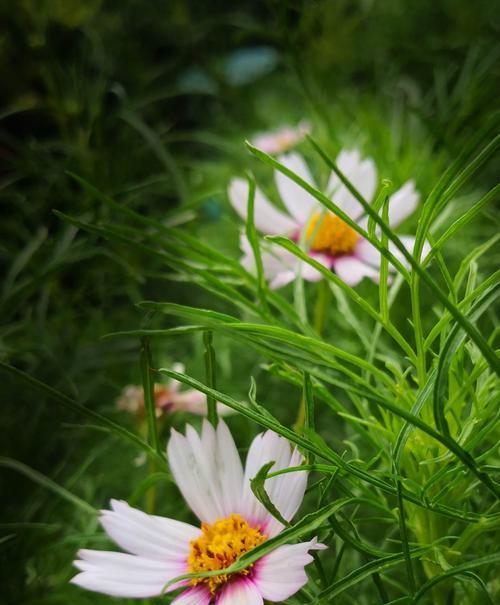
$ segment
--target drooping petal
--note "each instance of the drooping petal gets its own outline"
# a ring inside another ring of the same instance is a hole
[[[266,234],[285,234],[294,231],[297,227],[296,222],[291,218],[273,206],[257,187],[256,189],[254,203],[254,221],[256,229]],[[232,206],[245,222],[247,219],[247,209],[249,189],[247,180],[236,178],[229,183],[228,195]]]
[[[302,277],[307,281],[318,281],[324,278],[323,274],[315,268],[307,263],[303,262],[302,270]],[[309,252],[309,256],[316,261],[324,266],[329,269],[333,266],[333,258],[328,255],[315,252]]]
[[[341,151],[336,160],[337,167],[352,184],[359,191],[366,201],[371,202],[376,189],[377,179],[377,173],[373,160],[369,158],[362,160],[359,150]],[[363,208],[359,202],[340,180],[333,171],[328,182],[327,190],[328,194],[339,207],[355,221],[363,212]]]
[[[114,596],[137,598],[151,597],[160,595],[166,583],[176,577],[186,573],[187,567],[186,561],[176,561],[148,558],[125,553],[89,550],[83,549],[78,552],[79,560],[75,561],[75,566],[82,571],[71,579],[71,583],[86,589]],[[167,588],[167,592],[180,587],[183,583],[178,583]]]
[[[350,286],[354,286],[360,282],[365,276],[375,281],[379,280],[379,271],[375,268],[359,259],[353,256],[342,256],[334,259],[333,263],[333,267],[337,276]]]
[[[147,514],[130,506],[125,501],[111,500],[112,510],[103,510],[100,521],[106,532],[121,548],[133,554],[153,559],[160,559],[166,561],[178,561],[187,559],[190,541],[199,536],[200,530],[192,525],[172,519]]]
[[[202,584],[197,586],[190,588],[186,590],[179,595],[172,601],[171,605],[208,605],[211,599],[211,595],[209,589],[204,585]]]
[[[390,197],[388,211],[390,227],[394,227],[398,225],[414,212],[418,204],[420,196],[415,187],[415,183],[413,180],[409,180],[397,191]]]
[[[275,176],[276,184],[282,200],[289,212],[300,225],[306,224],[313,212],[319,208],[318,201],[288,177],[279,171],[275,170]],[[315,186],[309,170],[303,158],[298,153],[289,153],[289,154],[278,157],[278,161],[292,171],[309,184]]]
[[[310,542],[291,545],[285,545],[278,548],[255,563],[252,580],[264,599],[274,602],[281,602],[294,594],[307,583],[308,579],[304,569],[313,559],[308,550],[327,548],[314,539]]]
[[[225,423],[221,420],[216,431],[209,422],[204,420],[201,439],[194,429],[188,425],[186,431],[186,438],[173,429],[167,450],[169,463],[176,482],[184,498],[198,518],[203,522],[212,523],[233,513],[241,492],[243,473],[241,462],[233,440]]]
[[[283,525],[269,513],[253,494],[250,487],[250,480],[255,476],[262,466],[271,461],[275,462],[272,472],[293,466],[299,466],[303,460],[298,450],[292,450],[288,441],[270,430],[254,438],[250,448],[247,457],[243,487],[243,495],[241,503],[241,513],[248,522],[254,526],[260,526],[269,538],[283,530]],[[303,471],[297,471],[265,480],[265,488],[272,502],[287,521],[291,520],[297,511],[303,499],[307,481],[307,473]]]
[[[358,258],[374,267],[380,267],[381,255],[379,251],[371,244],[366,240],[362,239],[358,243],[356,247],[355,253]],[[396,247],[394,243],[389,242],[389,250],[405,267],[409,267],[410,265],[403,255],[401,251]],[[411,236],[399,236],[400,241],[409,252],[413,254],[413,250],[415,242],[415,237]],[[421,259],[424,259],[431,249],[429,242],[425,241],[423,246]],[[389,263],[389,269],[393,271],[396,270],[392,263]]]
[[[246,578],[240,578],[225,585],[220,594],[216,600],[216,605],[263,605],[263,600],[261,594],[252,581]]]
[[[269,251],[261,253],[265,276],[269,283],[271,289],[277,289],[286,285],[291,282],[300,274],[305,281],[319,281],[323,276],[320,271],[298,258],[290,252],[276,245],[269,247]],[[311,253],[310,256],[327,268],[331,268],[332,263],[332,259],[327,255],[319,253]]]

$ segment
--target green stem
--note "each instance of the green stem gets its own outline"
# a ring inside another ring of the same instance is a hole
[[[327,280],[321,280],[318,286],[318,291],[314,310],[313,327],[317,334],[321,336],[324,326],[330,289]],[[304,390],[302,394],[296,420],[294,424],[295,430],[300,432],[303,426],[308,426],[309,422],[314,420],[311,416],[310,412],[314,409],[308,398],[312,398],[312,392],[308,390],[307,381],[310,387],[310,379],[307,374],[304,380]]]
[[[216,368],[215,351],[213,347],[213,332],[208,330],[203,333],[203,339],[205,347],[205,364],[207,385],[211,388],[216,389]],[[218,422],[217,411],[217,402],[215,398],[207,394],[207,415],[208,419],[213,426],[216,427]]]
[[[161,456],[157,426],[156,415],[156,408],[154,394],[154,383],[151,376],[152,368],[152,358],[148,338],[142,338],[141,343],[140,361],[144,395],[144,399],[148,430],[147,434],[148,442],[153,449]]]
[[[154,383],[151,376],[152,364],[152,358],[149,343],[149,339],[143,337],[140,356],[141,369],[147,425],[147,441],[155,451],[161,454],[160,449],[157,423],[156,416],[156,407],[154,393]],[[148,492],[147,496],[146,505],[147,512],[151,514],[155,512],[156,488],[154,485]],[[148,473],[152,474],[158,471],[155,461],[150,459],[148,465]]]
[[[327,280],[323,279],[318,283],[318,291],[315,305],[313,326],[316,333],[320,336],[322,335],[327,312],[327,306],[330,290]]]
[[[412,315],[415,338],[416,356],[416,365],[418,381],[420,387],[424,386],[426,379],[426,366],[425,343],[421,320],[419,288],[420,282],[417,274],[413,273],[412,276],[413,278],[411,282],[411,297]]]

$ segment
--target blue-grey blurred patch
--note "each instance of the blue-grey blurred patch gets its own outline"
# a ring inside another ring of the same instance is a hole
[[[274,48],[267,46],[258,46],[240,49],[227,55],[224,61],[223,67],[224,75],[228,83],[234,86],[239,86],[247,84],[259,78],[272,72],[277,66],[279,62],[279,54]]]
[[[179,78],[177,82],[178,89],[182,92],[187,93],[210,94],[216,94],[218,90],[217,82],[212,78],[209,75],[206,71],[199,67],[191,67],[186,70]]]
[[[214,220],[219,220],[222,215],[222,207],[220,201],[216,198],[212,197],[203,202],[201,206],[201,210],[203,214],[207,219]]]

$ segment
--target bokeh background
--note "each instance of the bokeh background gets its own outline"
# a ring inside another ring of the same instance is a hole
[[[146,317],[134,304],[143,299],[165,300],[225,310],[225,305],[194,284],[179,281],[159,263],[135,250],[80,232],[54,215],[54,209],[91,221],[121,220],[78,185],[68,172],[75,173],[120,202],[169,225],[177,224],[231,256],[238,256],[238,230],[224,190],[230,177],[246,169],[261,170],[245,151],[244,141],[259,132],[308,119],[318,137],[333,149],[354,141],[377,159],[379,171],[399,183],[413,176],[422,192],[428,192],[438,175],[494,110],[499,97],[500,3],[492,0],[422,0],[418,2],[361,0],[271,1],[139,0],[9,0],[0,4],[0,93],[1,299],[0,358],[134,430],[134,420],[116,408],[115,401],[125,384],[140,382],[138,343],[132,339],[102,339],[106,333],[169,323]],[[1,372],[0,453],[28,465],[99,508],[112,496],[139,500],[144,469],[133,464],[136,453],[111,435],[93,429],[50,397]],[[11,468],[1,468],[0,604],[104,603],[109,601],[68,585],[74,552],[85,536],[94,532],[95,522],[39,483]],[[279,386],[264,374],[257,358],[225,341],[218,342],[218,361],[227,392],[244,397],[251,375],[258,376],[275,415],[290,423],[287,405],[298,398],[292,387]],[[186,338],[154,354],[159,366],[182,360],[193,375],[203,376],[202,348],[197,339]],[[499,229],[492,209],[486,220],[468,231],[466,240],[454,243],[456,249],[473,247]],[[474,184],[485,190],[493,184],[498,164],[492,162]],[[167,488],[159,488],[165,515],[176,507]],[[233,427],[248,425],[234,418]]]

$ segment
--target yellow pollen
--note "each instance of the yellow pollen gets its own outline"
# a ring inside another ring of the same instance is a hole
[[[232,514],[229,518],[218,520],[211,525],[203,523],[201,527],[202,535],[190,543],[190,553],[188,557],[188,569],[189,573],[204,572],[225,569],[231,565],[241,556],[266,540],[267,536],[263,535],[258,529],[253,528],[238,514]],[[192,585],[206,583],[212,595],[216,593],[219,587],[229,581],[232,574],[222,574],[203,578],[196,578],[191,580]],[[237,574],[241,575],[249,575],[252,565]]]
[[[313,239],[310,245],[311,250],[321,252],[325,252],[335,256],[352,252],[359,237],[355,230],[331,212],[327,212],[323,217],[321,213],[317,212],[312,217],[307,227],[306,236],[308,240]],[[321,221],[320,225],[316,228],[319,219]]]

